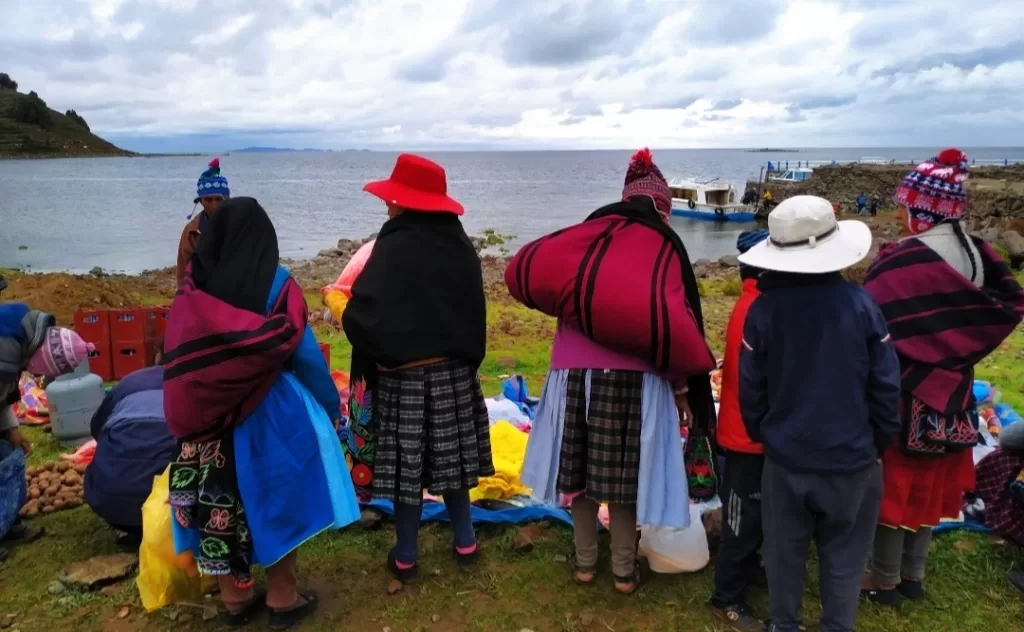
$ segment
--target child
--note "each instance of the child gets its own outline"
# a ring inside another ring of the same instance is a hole
[[[765,625],[755,617],[746,601],[745,591],[752,578],[764,579],[758,553],[763,542],[761,519],[761,480],[764,463],[763,447],[749,438],[741,420],[739,400],[739,360],[744,324],[748,310],[759,294],[757,287],[761,269],[741,264],[742,291],[728,322],[720,408],[716,435],[718,444],[725,456],[725,462],[720,495],[723,501],[723,528],[715,566],[714,589],[711,605],[715,614],[737,630],[760,632]],[[768,237],[768,231],[761,229],[741,233],[737,240],[737,248],[741,255]]]
[[[831,632],[853,631],[861,582],[875,529],[882,494],[880,457],[899,432],[900,368],[882,313],[864,290],[844,280],[839,271],[862,260],[872,246],[869,228],[859,221],[837,222],[830,202],[814,196],[796,196],[781,203],[769,217],[769,238],[739,257],[741,263],[766,270],[757,284],[761,293],[747,313],[740,357],[740,411],[751,440],[763,442],[766,457],[762,482],[762,513],[770,602],[770,632],[799,631],[805,565],[810,543],[815,540],[820,561],[821,629]]]

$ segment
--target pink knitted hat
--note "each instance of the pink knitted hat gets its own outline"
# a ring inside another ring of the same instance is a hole
[[[81,362],[86,361],[89,353],[95,349],[94,345],[85,342],[77,333],[70,329],[59,327],[49,327],[46,332],[44,341],[31,357],[26,368],[31,374],[51,377],[55,377],[72,372],[78,367]]]
[[[671,214],[672,202],[672,194],[667,182],[660,170],[653,162],[651,151],[647,148],[643,148],[635,153],[631,158],[625,178],[623,197],[624,201],[636,196],[648,196],[653,198],[657,209],[662,215],[667,217]]]

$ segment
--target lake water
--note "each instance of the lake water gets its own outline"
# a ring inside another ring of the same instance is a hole
[[[165,157],[0,161],[0,266],[83,272],[98,266],[110,271],[134,272],[173,265],[181,230],[192,207],[196,180],[207,164],[208,157]],[[464,222],[470,235],[488,228],[516,236],[512,247],[580,220],[597,208],[618,199],[630,151],[565,151],[555,152],[424,152],[447,168],[450,194],[466,206]],[[364,151],[360,153],[237,153],[222,158],[222,169],[235,196],[255,196],[272,217],[279,235],[282,257],[307,258],[335,244],[339,238],[360,238],[377,231],[384,218],[384,204],[360,190],[367,181],[388,177],[396,154]],[[667,177],[723,178],[733,183],[741,196],[745,180],[758,178],[759,168],[768,160],[854,160],[869,156],[905,160],[928,158],[933,149],[856,148],[803,150],[798,153],[752,153],[741,150],[655,150],[655,160]],[[676,219],[672,224],[682,235],[692,259],[715,258],[734,251],[736,235],[751,226]],[[1024,156],[1024,149],[965,149],[973,159],[998,159]]]

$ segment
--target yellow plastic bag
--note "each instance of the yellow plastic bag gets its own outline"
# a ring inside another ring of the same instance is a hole
[[[179,555],[175,553],[171,521],[173,517],[169,502],[169,466],[160,476],[155,477],[152,492],[143,506],[143,538],[139,556],[139,574],[137,583],[142,603],[149,613],[169,605],[180,603],[201,603],[204,589],[215,583],[215,578],[203,578],[200,574],[192,553],[188,552]]]

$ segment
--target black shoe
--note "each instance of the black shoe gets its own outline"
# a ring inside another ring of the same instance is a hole
[[[464,554],[459,553],[453,546],[452,552],[456,560],[458,568],[465,571],[470,571],[475,569],[479,560],[479,544],[472,553]]]
[[[3,537],[2,542],[6,544],[27,544],[36,541],[45,535],[45,530],[42,528],[34,528],[19,520],[12,525],[7,534]]]
[[[298,624],[315,612],[318,606],[318,594],[312,590],[298,592],[299,597],[306,602],[294,609],[282,611],[271,610],[269,619],[270,629],[277,631],[288,629]]]
[[[766,629],[766,624],[756,617],[750,607],[745,604],[737,604],[724,607],[718,607],[713,602],[709,604],[715,616],[723,621],[733,630],[737,632],[760,632]]]
[[[861,597],[873,603],[892,608],[897,608],[901,605],[903,597],[897,588],[883,590],[875,590],[861,589]]]
[[[387,560],[387,570],[392,576],[403,584],[413,584],[417,582],[419,578],[419,568],[418,564],[414,564],[411,568],[402,569],[398,567],[393,552],[389,552]]]
[[[905,598],[914,601],[922,600],[925,596],[925,591],[922,582],[916,581],[912,581],[903,579],[897,588],[901,595]]]
[[[1016,588],[1022,592],[1024,592],[1024,572],[1018,571],[1013,571],[1007,574],[1008,579]]]
[[[254,597],[239,613],[221,612],[220,618],[223,625],[230,628],[237,628],[242,627],[250,623],[254,617],[262,612],[266,605],[266,591],[261,590],[254,593]]]

